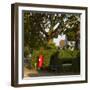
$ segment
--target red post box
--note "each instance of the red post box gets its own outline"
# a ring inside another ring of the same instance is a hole
[[[44,60],[44,59],[43,55],[40,55],[38,61],[38,67],[39,69],[42,68]]]

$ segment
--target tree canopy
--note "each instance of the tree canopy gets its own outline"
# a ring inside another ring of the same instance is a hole
[[[77,41],[78,32],[80,31],[80,14],[60,13],[56,13],[44,12],[24,11],[24,46],[29,46],[31,48],[35,48],[35,49],[39,48],[43,46],[46,47],[49,40],[54,38],[58,36],[59,34],[63,33],[67,35],[68,40],[69,40],[73,41],[71,40]]]

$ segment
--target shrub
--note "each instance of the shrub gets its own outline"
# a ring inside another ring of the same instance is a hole
[[[24,57],[27,57],[29,54],[30,53],[29,48],[27,45],[25,48],[24,46]]]
[[[44,57],[44,62],[43,66],[44,68],[49,66],[50,58],[53,53],[56,52],[56,49],[49,49],[47,50],[47,49],[42,51],[38,50],[34,50],[32,56],[32,65],[34,68],[34,64],[38,62],[39,56],[41,53]]]
[[[40,49],[36,50],[33,50],[32,56],[31,60],[32,58],[32,62],[31,63],[33,68],[35,68],[36,63],[38,62],[39,56],[41,53],[44,57],[44,61],[43,68],[45,68],[49,66],[50,65],[50,61],[51,55],[52,55],[58,50],[54,49],[47,49],[43,50],[45,49],[41,50]],[[80,54],[79,55],[79,50],[77,50],[71,51],[67,49],[68,50],[59,50],[59,55],[58,59],[59,57],[59,62],[63,60],[72,60],[73,58],[73,60],[79,56]]]
[[[77,58],[80,54],[79,55],[80,51],[78,50],[71,51],[67,49],[68,50],[60,50],[59,52],[59,56],[61,59],[65,58],[69,59],[68,58],[74,59],[72,58]]]

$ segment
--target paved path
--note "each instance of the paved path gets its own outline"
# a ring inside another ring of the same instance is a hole
[[[38,75],[38,73],[35,69],[31,69],[31,70],[25,67],[24,68],[24,77],[27,77],[31,75]]]
[[[63,75],[79,75],[81,73],[76,73],[68,72],[64,73],[66,72],[60,73],[54,72],[50,72],[46,70],[38,71],[34,69],[29,69],[25,67],[24,68],[24,77],[33,77],[46,76],[56,76],[60,75],[58,76]]]

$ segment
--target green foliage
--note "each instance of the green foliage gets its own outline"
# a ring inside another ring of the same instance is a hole
[[[47,45],[46,49],[57,49],[57,48],[54,43],[50,42],[52,43],[47,43]]]
[[[29,54],[30,53],[29,48],[27,45],[25,48],[24,46],[24,55],[26,58]]]
[[[38,61],[39,56],[41,53],[44,57],[44,61],[43,68],[46,67],[48,67],[50,63],[51,54],[52,55],[58,50],[54,49],[48,49],[44,50],[40,51],[42,50],[34,50],[32,56],[32,66],[35,67],[35,63],[39,62]],[[69,59],[71,60],[79,57],[77,56],[80,55],[79,52],[79,50],[69,51],[71,50],[60,50],[59,53],[59,60],[64,60],[64,59],[68,60]]]
[[[76,34],[78,30],[80,27],[80,20],[79,22],[80,15],[78,14],[73,14],[55,13],[39,12],[35,12],[25,11],[24,14],[24,46],[30,45],[29,46],[30,48],[34,48],[37,49],[43,46],[45,47],[47,45],[48,41],[49,40],[55,37],[56,37],[63,32],[64,33],[67,35],[68,39],[73,40],[77,39],[76,38]],[[54,30],[53,31],[53,27],[58,23],[61,24]],[[50,30],[47,32],[44,30],[46,29],[48,28]]]
[[[66,32],[64,33],[67,35],[67,39],[70,41],[75,41],[76,39],[76,31],[74,29],[70,29]]]
[[[80,20],[79,22],[80,16],[79,14],[71,14],[59,13],[55,13],[39,12],[35,12],[25,11],[24,14],[24,56],[27,57],[30,53],[32,57],[31,56],[32,64],[31,62],[32,66],[32,67],[36,67],[35,66],[38,61],[39,56],[41,53],[44,57],[44,63],[43,67],[48,67],[50,62],[50,58],[52,54],[53,54],[57,51],[57,47],[52,42],[51,40],[51,43],[48,43],[48,41],[56,37],[63,32],[64,33],[65,33],[69,41],[70,40],[75,40],[76,42],[76,35],[78,30],[79,32],[80,24]],[[71,50],[60,50],[59,53],[59,57],[60,59],[69,58],[73,58],[71,59],[78,57],[79,57],[80,53],[79,54],[79,50],[69,51]],[[59,23],[59,26],[54,30],[53,31],[53,27],[58,23]],[[48,28],[50,30],[47,32],[44,30],[46,29]],[[43,50],[42,50],[39,48],[43,47]],[[30,47],[32,49],[30,52]],[[31,53],[31,51],[32,51],[34,52]]]
[[[71,51],[67,49],[68,50],[60,50],[59,53],[60,58],[62,59],[66,58],[64,59],[69,59],[70,58],[71,59],[76,58],[80,55],[80,51],[78,50]]]
[[[34,64],[38,62],[39,55],[42,54],[44,57],[44,62],[43,67],[48,67],[50,62],[50,58],[52,54],[56,52],[56,49],[49,49],[47,50],[42,50],[44,51],[38,50],[34,50],[32,56],[32,65],[34,68]]]

